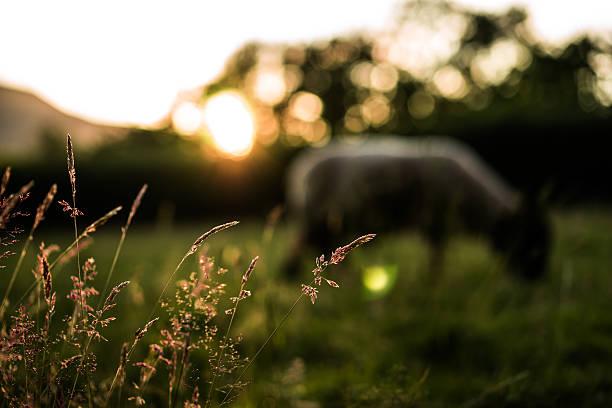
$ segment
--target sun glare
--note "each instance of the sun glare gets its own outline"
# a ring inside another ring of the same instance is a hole
[[[186,135],[193,135],[202,127],[202,110],[195,104],[191,102],[183,102],[172,112],[172,122],[175,129],[180,133]]]
[[[223,153],[233,157],[242,157],[247,155],[251,150],[253,146],[255,134],[255,127],[253,114],[247,102],[239,93],[232,91],[224,91],[213,96],[205,103],[203,116],[206,128],[212,137],[215,145],[218,150]]]

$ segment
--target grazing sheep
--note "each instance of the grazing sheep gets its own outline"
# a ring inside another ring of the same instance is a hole
[[[521,195],[510,187],[469,148],[448,138],[434,137],[419,139],[379,138],[356,145],[335,143],[323,148],[310,150],[298,157],[289,170],[287,181],[287,199],[290,211],[299,222],[300,237],[294,249],[289,273],[295,273],[305,245],[327,253],[336,245],[358,234],[400,230],[406,228],[417,228],[431,245],[431,269],[437,269],[446,243],[450,235],[459,232],[485,237],[495,251],[505,257],[511,270],[527,278],[536,278],[542,275],[546,267],[550,242],[550,230],[546,215],[536,203],[521,199]]]

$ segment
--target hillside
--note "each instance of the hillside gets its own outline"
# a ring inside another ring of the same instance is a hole
[[[82,146],[92,146],[104,139],[121,137],[127,133],[127,129],[92,123],[60,111],[38,97],[30,93],[0,86],[0,155],[23,155],[40,152],[44,139],[63,137],[66,132],[70,132],[75,142]]]

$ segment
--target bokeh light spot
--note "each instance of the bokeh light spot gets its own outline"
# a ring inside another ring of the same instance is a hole
[[[369,62],[365,61],[363,62],[359,62],[353,65],[349,73],[349,77],[352,83],[357,86],[364,88],[370,88],[370,76],[374,65]]]
[[[246,156],[250,151],[254,142],[255,131],[254,118],[251,110],[245,99],[238,93],[234,91],[225,91],[214,95],[208,100],[204,106],[204,122],[209,132],[213,139],[215,145],[219,151],[234,157],[239,157]]]
[[[594,72],[595,74],[595,79],[593,85],[593,92],[595,96],[601,104],[607,107],[612,105],[612,55],[601,53],[592,53],[589,56],[589,64]]]
[[[350,132],[354,133],[358,133],[362,132],[366,129],[368,125],[364,121],[361,114],[361,110],[360,105],[354,105],[347,109],[344,119],[344,127]]]
[[[203,117],[201,108],[193,102],[181,102],[172,113],[172,123],[175,130],[180,134],[189,136],[194,134],[203,126]]]
[[[410,97],[408,101],[407,106],[410,115],[416,119],[423,119],[427,117],[432,114],[435,108],[435,99],[428,93],[420,90],[413,93]]]
[[[392,111],[391,112],[391,107],[387,98],[381,95],[374,94],[366,99],[361,106],[361,112],[363,119],[373,126],[378,127],[384,125],[390,119]]]
[[[386,63],[382,63],[377,65],[371,70],[370,75],[370,79],[371,87],[381,92],[388,92],[392,90],[396,87],[399,77],[397,69],[391,65]]]
[[[470,68],[471,74],[475,81],[483,86],[492,85],[496,86],[504,82],[513,69],[524,71],[531,63],[532,59],[530,51],[516,40],[506,39],[494,41],[490,48],[480,50],[472,62]]]
[[[271,106],[280,103],[285,98],[287,91],[284,76],[283,68],[260,68],[257,72],[253,86],[253,93],[259,100]]]
[[[433,82],[440,94],[445,97],[451,99],[461,99],[467,94],[468,90],[467,84],[463,76],[459,70],[451,65],[448,65],[436,71],[433,77]]]
[[[291,98],[289,105],[292,115],[298,119],[307,122],[315,122],[320,116],[323,109],[323,103],[317,95],[309,92],[299,92]]]
[[[383,296],[389,292],[394,285],[397,274],[397,265],[375,265],[364,268],[362,275],[362,281],[365,291],[366,297],[371,298],[378,298]]]

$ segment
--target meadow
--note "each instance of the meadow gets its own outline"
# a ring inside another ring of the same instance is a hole
[[[314,305],[304,295],[281,327],[279,323],[301,294],[300,283],[309,283],[318,253],[306,254],[298,281],[281,275],[280,267],[296,233],[290,222],[282,219],[273,225],[259,219],[243,219],[240,224],[208,238],[196,255],[203,251],[228,272],[222,278],[229,285],[218,306],[220,310],[233,307],[229,298],[240,289],[243,275],[256,255],[260,257],[247,285],[252,295],[241,304],[231,328],[231,336],[243,335],[243,341],[235,347],[242,357],[252,357],[273,331],[278,330],[245,373],[244,379],[252,382],[232,406],[251,407],[555,406],[608,406],[612,400],[612,313],[612,282],[608,276],[612,260],[612,211],[602,206],[552,210],[554,241],[549,270],[544,280],[526,283],[507,273],[502,262],[491,253],[484,242],[465,238],[453,239],[445,260],[445,270],[433,285],[427,274],[427,247],[416,234],[383,235],[350,253],[341,265],[331,265],[324,276],[340,284],[338,289],[324,284]],[[122,394],[113,396],[112,406],[137,404],[135,387],[142,369],[131,364],[146,360],[147,344],[159,342],[168,313],[155,305],[167,279],[196,238],[214,226],[231,220],[212,220],[186,224],[140,224],[136,214],[114,271],[112,286],[129,279],[130,283],[117,295],[112,313],[117,319],[99,331],[107,341],[92,341],[90,351],[97,356],[96,371],[90,375],[102,386],[112,378],[119,365],[123,342],[130,342],[153,313],[161,319],[153,325],[131,357]],[[207,356],[196,350],[190,357],[191,365],[173,402],[168,400],[169,369],[160,364],[142,396],[148,406],[188,406],[196,384],[204,400]],[[122,221],[114,220],[91,235],[93,243],[81,249],[80,260],[94,256],[99,274],[92,284],[101,290],[121,235]],[[34,281],[30,271],[36,267],[36,249],[41,241],[65,248],[75,239],[68,220],[65,229],[40,226],[11,295],[13,302]],[[69,319],[74,307],[65,297],[74,284],[68,277],[76,267],[73,260],[53,272],[53,290],[58,293],[55,320]],[[171,299],[177,287],[199,270],[198,256],[190,256],[173,276],[165,298]],[[3,274],[10,275],[18,256],[7,257]],[[217,315],[219,328],[226,328],[230,316]],[[42,322],[42,313],[34,316]]]

